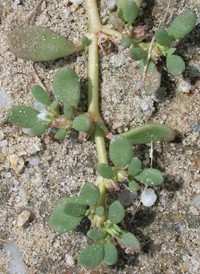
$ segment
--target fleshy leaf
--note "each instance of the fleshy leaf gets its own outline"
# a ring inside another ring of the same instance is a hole
[[[104,244],[104,263],[107,265],[112,265],[116,263],[117,262],[118,254],[116,247],[112,244],[112,243],[108,242]]]
[[[129,187],[131,191],[136,192],[139,188],[139,187],[138,183],[134,180],[133,180],[129,182]]]
[[[40,120],[39,121],[38,120],[32,128],[31,127],[31,132],[33,136],[38,136],[38,137],[42,135],[48,127],[48,124],[47,123],[43,123],[45,122]]]
[[[104,255],[104,246],[100,243],[95,243],[93,244],[88,246],[80,252],[79,259],[80,265],[86,268],[91,268],[96,267],[103,261]]]
[[[169,55],[167,55],[166,62],[167,68],[170,73],[175,76],[177,76],[181,74],[185,69],[185,64],[183,60],[180,56],[171,54]]]
[[[124,136],[117,135],[119,136],[114,136],[110,143],[109,152],[110,158],[116,167],[123,167],[127,165],[131,160],[133,156],[132,146],[128,139],[123,137]]]
[[[74,112],[74,108],[68,104],[64,104],[63,113],[64,115],[68,120],[72,120],[73,118]]]
[[[90,206],[92,206],[96,204],[100,196],[100,192],[98,188],[98,187],[93,184],[86,182],[83,186],[81,192],[81,196],[84,201]]]
[[[132,39],[128,37],[126,37],[121,40],[121,45],[125,48],[129,48],[130,47],[132,43]]]
[[[116,201],[112,203],[109,208],[108,215],[109,220],[113,223],[116,224],[120,223],[124,218],[125,214],[125,212],[124,208],[119,201]]]
[[[84,216],[87,208],[87,206],[83,201],[81,197],[74,197],[73,201],[68,201],[70,202],[66,203],[65,208],[65,212],[66,214],[71,216],[76,217]]]
[[[67,232],[76,228],[81,221],[83,217],[77,217],[71,216],[66,214],[65,209],[67,203],[72,202],[78,197],[68,197],[63,199],[56,205],[51,214],[48,222],[49,226],[57,232],[62,233],[63,233]]]
[[[172,39],[174,39],[174,40],[182,38],[192,31],[193,28],[195,27],[197,18],[194,12],[190,10],[185,10],[182,15],[175,17],[175,18],[171,23],[167,30],[167,31]]]
[[[54,33],[48,28],[40,26],[31,26],[27,27],[19,27],[8,34],[8,37],[10,49],[17,57],[27,60],[38,61],[46,61],[62,57],[67,56],[79,50],[73,43],[62,36],[58,35]]]
[[[127,253],[132,253],[139,252],[141,247],[140,248],[140,243],[138,239],[135,236],[135,235],[129,232],[122,230],[121,233],[120,237],[117,238],[118,243],[125,249]]]
[[[139,11],[137,4],[132,0],[117,0],[116,2],[118,9],[118,16],[125,22],[129,23],[130,25],[134,22],[138,15]]]
[[[153,141],[172,141],[175,135],[174,131],[169,127],[165,125],[153,124],[148,124],[129,131],[125,133],[122,133],[121,135],[129,140],[131,144],[143,144],[150,143]]]
[[[104,215],[104,211],[105,211],[103,206],[98,206],[96,209],[96,214],[100,217],[102,217]]]
[[[71,106],[72,107],[77,108],[80,98],[80,80],[76,73],[73,69],[69,68],[65,68],[63,69],[59,69],[54,76],[53,81],[53,87],[54,93],[58,101],[64,105],[67,104]]]
[[[92,123],[88,114],[86,113],[84,114],[82,114],[76,117],[73,122],[73,128],[78,131],[82,132],[86,132],[90,130],[92,126]]]
[[[31,89],[32,94],[35,99],[39,102],[44,105],[49,106],[51,105],[51,101],[48,95],[44,89],[42,87],[38,85],[33,85]]]
[[[100,175],[105,178],[110,179],[113,177],[113,173],[112,169],[108,164],[102,163],[98,166],[97,171],[99,174]]]
[[[102,230],[97,228],[93,228],[91,229],[87,232],[87,236],[93,240],[97,241],[103,239],[104,239],[105,235],[105,232]]]
[[[11,123],[19,127],[24,128],[32,128],[38,121],[37,114],[38,116],[40,112],[37,110],[29,106],[25,106],[19,105],[20,106],[16,106],[12,107],[9,113],[8,120]]]
[[[131,161],[128,166],[128,174],[132,176],[134,176],[141,172],[142,168],[141,170],[142,166],[142,162],[136,157],[133,157]]]
[[[171,39],[168,33],[165,29],[160,29],[156,31],[155,34],[156,42],[161,45],[164,46],[168,47],[170,45]]]
[[[142,59],[146,58],[147,54],[147,52],[143,49],[139,47],[133,47],[135,48],[131,48],[130,51],[130,55],[133,60],[138,61]]]
[[[135,176],[135,180],[136,179],[142,183],[148,186],[155,186],[163,184],[164,180],[164,179],[161,172],[157,169],[151,168],[145,168],[139,175]]]
[[[68,132],[65,128],[62,128],[58,129],[58,131],[56,133],[54,137],[55,137],[55,139],[59,140],[63,140],[66,136]]]

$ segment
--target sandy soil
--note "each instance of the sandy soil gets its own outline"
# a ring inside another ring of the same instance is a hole
[[[187,68],[183,76],[175,79],[162,68],[163,78],[162,87],[157,94],[149,97],[143,92],[136,92],[136,86],[141,77],[136,66],[121,48],[101,58],[101,110],[103,118],[111,131],[115,133],[125,131],[139,125],[152,122],[166,124],[179,131],[181,136],[177,141],[165,144],[154,144],[154,165],[159,167],[165,174],[165,183],[163,187],[156,190],[159,197],[158,201],[150,210],[140,205],[135,213],[135,207],[131,206],[127,209],[128,213],[123,225],[136,234],[144,247],[139,256],[128,256],[121,251],[118,264],[110,268],[102,266],[94,271],[86,271],[77,264],[78,251],[90,241],[80,231],[59,235],[48,228],[47,221],[51,210],[61,197],[78,193],[81,186],[86,180],[91,182],[95,180],[97,157],[93,140],[79,143],[77,134],[73,132],[68,139],[62,142],[54,141],[52,133],[46,134],[41,138],[31,137],[6,122],[6,117],[10,106],[16,104],[32,104],[30,89],[31,84],[39,82],[38,76],[51,95],[52,89],[52,77],[58,68],[66,66],[74,68],[82,79],[82,110],[86,110],[86,69],[87,61],[84,53],[50,62],[35,63],[19,60],[9,51],[6,33],[18,25],[26,25],[28,16],[36,4],[37,0],[6,0],[0,0],[0,91],[7,103],[0,102],[0,245],[0,273],[7,273],[8,256],[2,250],[4,242],[12,243],[17,245],[27,265],[27,274],[102,273],[153,274],[177,274],[182,273],[195,274],[200,273],[199,248],[200,236],[199,223],[199,208],[195,207],[193,199],[200,193],[199,161],[200,101],[199,91],[197,87],[188,93],[179,88],[184,78],[189,80],[194,84],[200,77],[199,26],[178,45],[178,53],[186,60]],[[87,20],[83,6],[77,7],[64,0],[44,1],[36,19],[36,24],[51,27],[51,29],[70,38],[76,43],[87,30]],[[141,15],[144,23],[156,26],[162,18],[164,13],[158,1],[145,1]],[[198,0],[181,0],[174,3],[170,10],[171,15],[180,13],[186,8],[192,8],[198,15],[198,23],[200,14]],[[150,147],[146,145],[138,148],[147,166],[149,163],[149,151]],[[106,1],[102,1],[100,5],[102,21],[107,22]],[[32,218],[23,226],[25,212]],[[88,224],[84,223],[82,230],[86,230]]]

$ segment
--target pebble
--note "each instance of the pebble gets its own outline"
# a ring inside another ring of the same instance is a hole
[[[143,112],[144,112],[152,108],[154,103],[154,101],[150,98],[146,98],[142,100],[140,106]]]
[[[193,199],[193,205],[200,210],[200,194],[197,194]]]
[[[4,141],[0,141],[0,147],[2,147],[2,148],[7,146],[8,143],[7,140],[2,140]]]
[[[196,122],[191,125],[192,130],[198,133],[200,133],[200,121]]]
[[[29,160],[30,165],[33,166],[37,166],[39,164],[40,160],[38,156],[31,156]]]
[[[190,206],[190,211],[194,216],[198,216],[199,214],[199,213],[198,209],[194,206]]]
[[[70,2],[74,4],[80,5],[85,1],[81,0],[70,0]]]
[[[5,108],[10,108],[11,104],[11,101],[9,97],[4,91],[0,91],[0,107]]]
[[[17,154],[14,154],[10,156],[10,161],[11,167],[15,172],[17,175],[21,173],[24,167],[24,160],[16,155]]]
[[[107,6],[110,11],[115,11],[116,9],[116,0],[108,0],[107,2]]]
[[[143,205],[147,207],[151,207],[156,201],[157,199],[157,195],[156,195],[154,190],[152,188],[148,188],[144,190],[143,190],[141,194],[141,201]]]
[[[32,219],[32,215],[30,211],[29,210],[25,210],[23,211],[22,211],[20,215],[18,217],[17,222],[17,226],[20,227],[26,226],[31,220]]]
[[[28,272],[28,270],[27,270],[20,252],[17,246],[13,244],[4,244],[3,249],[5,252],[9,254],[9,260],[8,269],[7,269],[9,274],[27,274]]]
[[[111,55],[110,61],[111,65],[115,68],[119,68],[126,64],[126,60],[123,54],[117,54],[112,56]]]
[[[182,79],[179,84],[178,86],[178,90],[182,92],[183,93],[189,93],[192,87],[192,86],[190,82]]]

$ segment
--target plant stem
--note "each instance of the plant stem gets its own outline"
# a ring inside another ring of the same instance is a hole
[[[91,35],[91,43],[89,47],[88,58],[88,112],[91,118],[94,122],[100,120],[101,120],[99,109],[99,61],[98,34],[101,30],[102,26],[100,20],[96,0],[86,0],[86,10],[88,15],[89,27],[89,31]],[[97,152],[98,158],[98,163],[108,163],[105,143],[104,133],[97,122],[96,122],[95,127],[94,134]],[[106,188],[103,180],[101,180],[98,185],[100,192],[100,196],[98,204],[104,206],[105,206]],[[92,221],[92,226],[102,226],[105,220],[105,216],[100,217],[95,215]]]

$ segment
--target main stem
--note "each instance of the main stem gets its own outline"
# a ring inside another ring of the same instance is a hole
[[[91,35],[91,43],[89,47],[88,60],[88,112],[91,118],[96,122],[101,119],[99,111],[99,66],[98,37],[98,33],[102,27],[99,16],[96,0],[86,0],[86,10],[88,15],[89,27],[89,31]],[[104,133],[97,123],[95,123],[95,129],[94,134],[97,151],[99,164],[102,163],[108,163],[107,158],[105,142]]]

